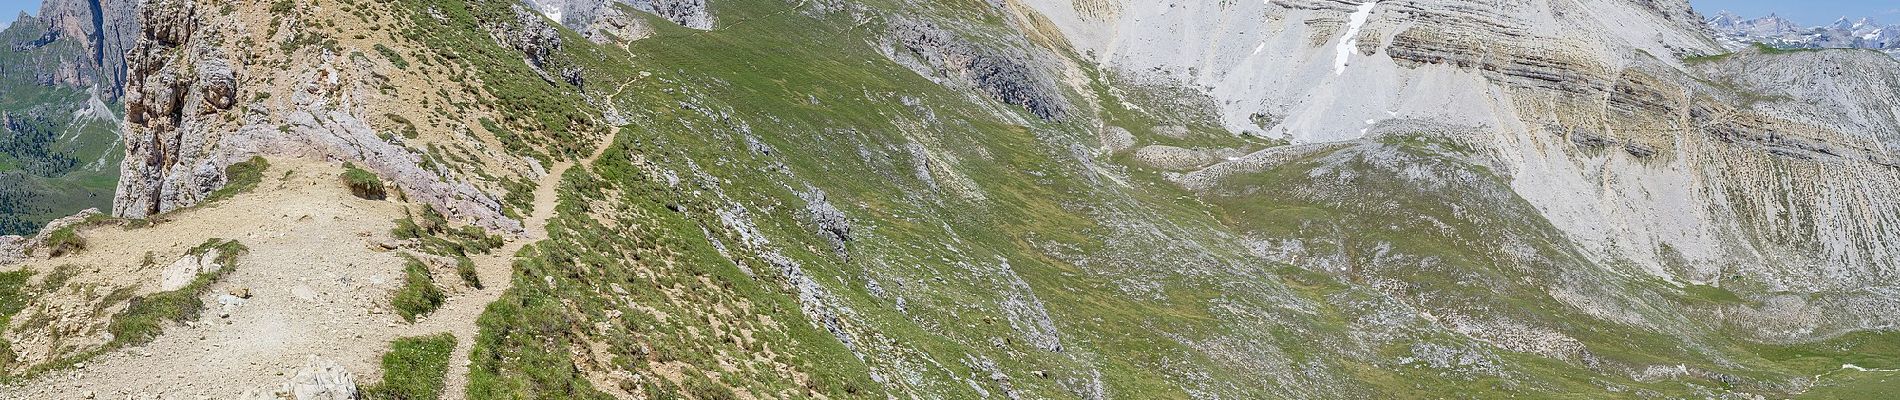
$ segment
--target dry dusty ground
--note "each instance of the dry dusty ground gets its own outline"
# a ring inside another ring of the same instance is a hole
[[[393,241],[389,233],[394,220],[404,216],[402,202],[362,200],[351,195],[337,179],[341,168],[333,163],[294,159],[273,159],[264,181],[254,191],[209,205],[165,215],[161,223],[140,230],[111,226],[82,230],[90,249],[76,255],[6,267],[46,271],[65,263],[83,266],[77,279],[141,286],[140,293],[156,292],[159,271],[193,247],[212,237],[237,239],[251,250],[204,298],[208,308],[197,321],[171,326],[151,343],[101,355],[78,368],[49,373],[19,384],[0,388],[0,399],[149,398],[174,399],[233,398],[249,390],[277,388],[312,355],[335,361],[355,374],[358,385],[380,381],[378,359],[391,340],[450,331],[458,341],[450,378],[451,397],[461,398],[469,348],[480,311],[509,287],[512,253],[543,234],[547,216],[552,213],[558,176],[571,164],[563,164],[541,180],[526,238],[515,238],[489,256],[475,258],[485,290],[465,288],[451,271],[437,271],[436,280],[451,296],[441,308],[409,325],[388,307],[391,292],[401,285],[402,260],[396,252],[383,251],[376,244]],[[253,296],[240,305],[221,307],[215,297],[238,288],[248,288]],[[148,250],[158,256],[158,266],[141,266]]]

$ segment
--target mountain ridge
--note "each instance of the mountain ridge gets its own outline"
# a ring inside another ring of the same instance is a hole
[[[1900,53],[1900,25],[1880,25],[1871,17],[1863,17],[1850,21],[1846,15],[1829,24],[1805,27],[1772,14],[1761,18],[1747,19],[1725,10],[1707,19],[1707,24],[1721,35],[1725,47],[1735,50],[1752,43],[1757,43],[1786,48],[1859,48],[1879,50],[1891,54]]]

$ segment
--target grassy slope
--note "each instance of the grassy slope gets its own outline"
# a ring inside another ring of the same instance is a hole
[[[1128,187],[1080,167],[1066,144],[1090,144],[1084,122],[1019,125],[884,59],[850,23],[808,18],[772,1],[717,2],[722,29],[702,33],[669,26],[627,50],[585,44],[571,34],[558,62],[584,67],[590,94],[606,97],[633,122],[615,133],[614,148],[590,168],[570,171],[550,239],[522,251],[513,289],[483,315],[470,391],[473,398],[607,398],[610,391],[699,398],[770,394],[782,397],[880,398],[891,392],[971,399],[1013,390],[1030,397],[1086,397],[1099,388],[1119,398],[1254,397],[1505,397],[1524,392],[1583,397],[1714,394],[1729,385],[1703,376],[1638,383],[1626,373],[1651,364],[1681,364],[1765,380],[1821,374],[1847,359],[1871,363],[1890,350],[1891,336],[1860,337],[1862,355],[1839,352],[1841,342],[1785,347],[1750,345],[1695,326],[1670,329],[1696,335],[1686,340],[1585,315],[1545,293],[1551,286],[1599,277],[1488,172],[1452,157],[1456,147],[1403,141],[1377,145],[1470,179],[1455,187],[1408,187],[1387,163],[1298,164],[1236,179],[1235,192],[1196,199],[1148,172],[1130,171]],[[1440,310],[1547,327],[1579,339],[1584,352],[1556,358],[1498,348],[1417,318],[1414,309]],[[1251,259],[1233,238],[1240,235],[1339,238],[1319,245],[1348,255],[1350,270],[1323,273]],[[1664,291],[1652,283],[1607,277],[1590,288],[1626,294],[1613,300],[1649,304],[1737,301],[1732,294]],[[807,216],[807,200],[818,190],[853,223],[847,258],[834,253]],[[509,121],[533,150],[570,156],[574,124],[542,117]],[[491,92],[560,94],[577,88],[522,77],[519,65],[478,65]],[[1408,362],[1420,343],[1463,349],[1481,361],[1473,366],[1434,368]],[[436,50],[498,58],[507,52],[478,36],[433,36]],[[1358,171],[1368,192],[1328,192],[1311,172],[1320,166]],[[1049,314],[1062,348],[1035,346],[1037,312]],[[1828,390],[1862,390],[1881,381],[1844,371]],[[1534,257],[1513,260],[1492,249],[1506,239],[1522,242]],[[1126,124],[1153,118],[1110,108],[1101,117]],[[794,285],[806,277],[826,289],[820,299]],[[457,17],[465,2],[428,1]],[[473,15],[492,15],[499,3],[476,1]],[[745,247],[754,227],[769,242]],[[1453,204],[1486,204],[1496,209],[1452,209]],[[1396,291],[1370,282],[1410,282]],[[916,159],[909,147],[925,147],[929,160]],[[952,187],[960,179],[973,183],[969,194]],[[1663,312],[1635,306],[1644,319]],[[432,35],[460,35],[444,26]],[[1395,258],[1374,258],[1381,247]]]
[[[381,361],[384,372],[382,382],[364,387],[362,397],[371,400],[417,400],[438,399],[444,391],[444,372],[452,366],[450,358],[455,346],[455,338],[448,333],[428,336],[406,337],[391,342],[389,351],[384,354]]]
[[[1578,340],[1583,351],[1561,362],[1528,354],[1497,351],[1520,371],[1511,384],[1457,388],[1459,392],[1500,396],[1529,387],[1556,393],[1591,393],[1614,387],[1639,389],[1629,395],[1701,396],[1735,390],[1756,393],[1785,393],[1806,390],[1799,382],[1808,377],[1831,374],[1818,385],[1843,390],[1863,390],[1871,377],[1847,370],[1831,376],[1842,364],[1871,362],[1887,366],[1900,351],[1900,334],[1864,332],[1819,343],[1779,345],[1762,344],[1726,335],[1719,323],[1695,317],[1717,313],[1724,307],[1751,307],[1750,302],[1724,289],[1692,286],[1678,291],[1658,282],[1619,277],[1566,252],[1570,245],[1483,167],[1462,162],[1456,145],[1410,137],[1363,145],[1344,155],[1322,155],[1231,180],[1212,200],[1238,229],[1267,237],[1292,238],[1334,237],[1321,252],[1347,254],[1348,271],[1337,272],[1347,279],[1385,287],[1394,295],[1442,317],[1457,314],[1550,327]],[[1553,297],[1555,288],[1593,290],[1646,321],[1663,321],[1662,326],[1646,327],[1594,317]],[[1685,366],[1699,371],[1686,376],[1650,381],[1633,381],[1627,377],[1649,366]],[[1369,383],[1407,382],[1417,390],[1420,380],[1386,380],[1384,370],[1367,377]]]

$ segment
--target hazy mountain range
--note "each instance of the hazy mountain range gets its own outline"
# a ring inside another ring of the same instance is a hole
[[[1726,47],[1739,48],[1750,43],[1760,43],[1785,48],[1853,48],[1876,49],[1891,53],[1900,52],[1900,25],[1885,24],[1868,17],[1851,18],[1842,17],[1827,25],[1803,27],[1792,21],[1774,14],[1757,18],[1746,18],[1726,10],[1718,12],[1707,19],[1707,23]]]

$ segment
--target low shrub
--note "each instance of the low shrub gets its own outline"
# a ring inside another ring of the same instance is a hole
[[[384,200],[387,196],[386,188],[379,178],[375,174],[357,167],[352,163],[345,163],[341,177],[344,183],[356,197],[372,200]]]
[[[474,262],[468,256],[457,256],[457,273],[463,281],[466,286],[477,289],[482,289],[483,287],[476,269]]]
[[[204,201],[209,202],[223,200],[240,193],[248,192],[254,188],[261,182],[264,173],[270,166],[269,161],[261,157],[254,157],[248,160],[227,166],[225,172],[226,182],[224,186],[212,192]]]
[[[407,69],[409,65],[408,61],[396,51],[380,43],[373,45],[373,49],[386,58],[395,66],[399,69]]]
[[[407,261],[404,266],[405,282],[403,286],[397,290],[392,299],[392,306],[405,321],[413,323],[418,317],[433,311],[441,306],[446,299],[445,295],[435,283],[427,268],[423,262],[416,258],[405,254]]]
[[[76,228],[72,226],[67,226],[56,230],[49,234],[43,245],[49,252],[49,257],[58,257],[78,252],[85,249],[87,245],[86,240],[78,234]]]

